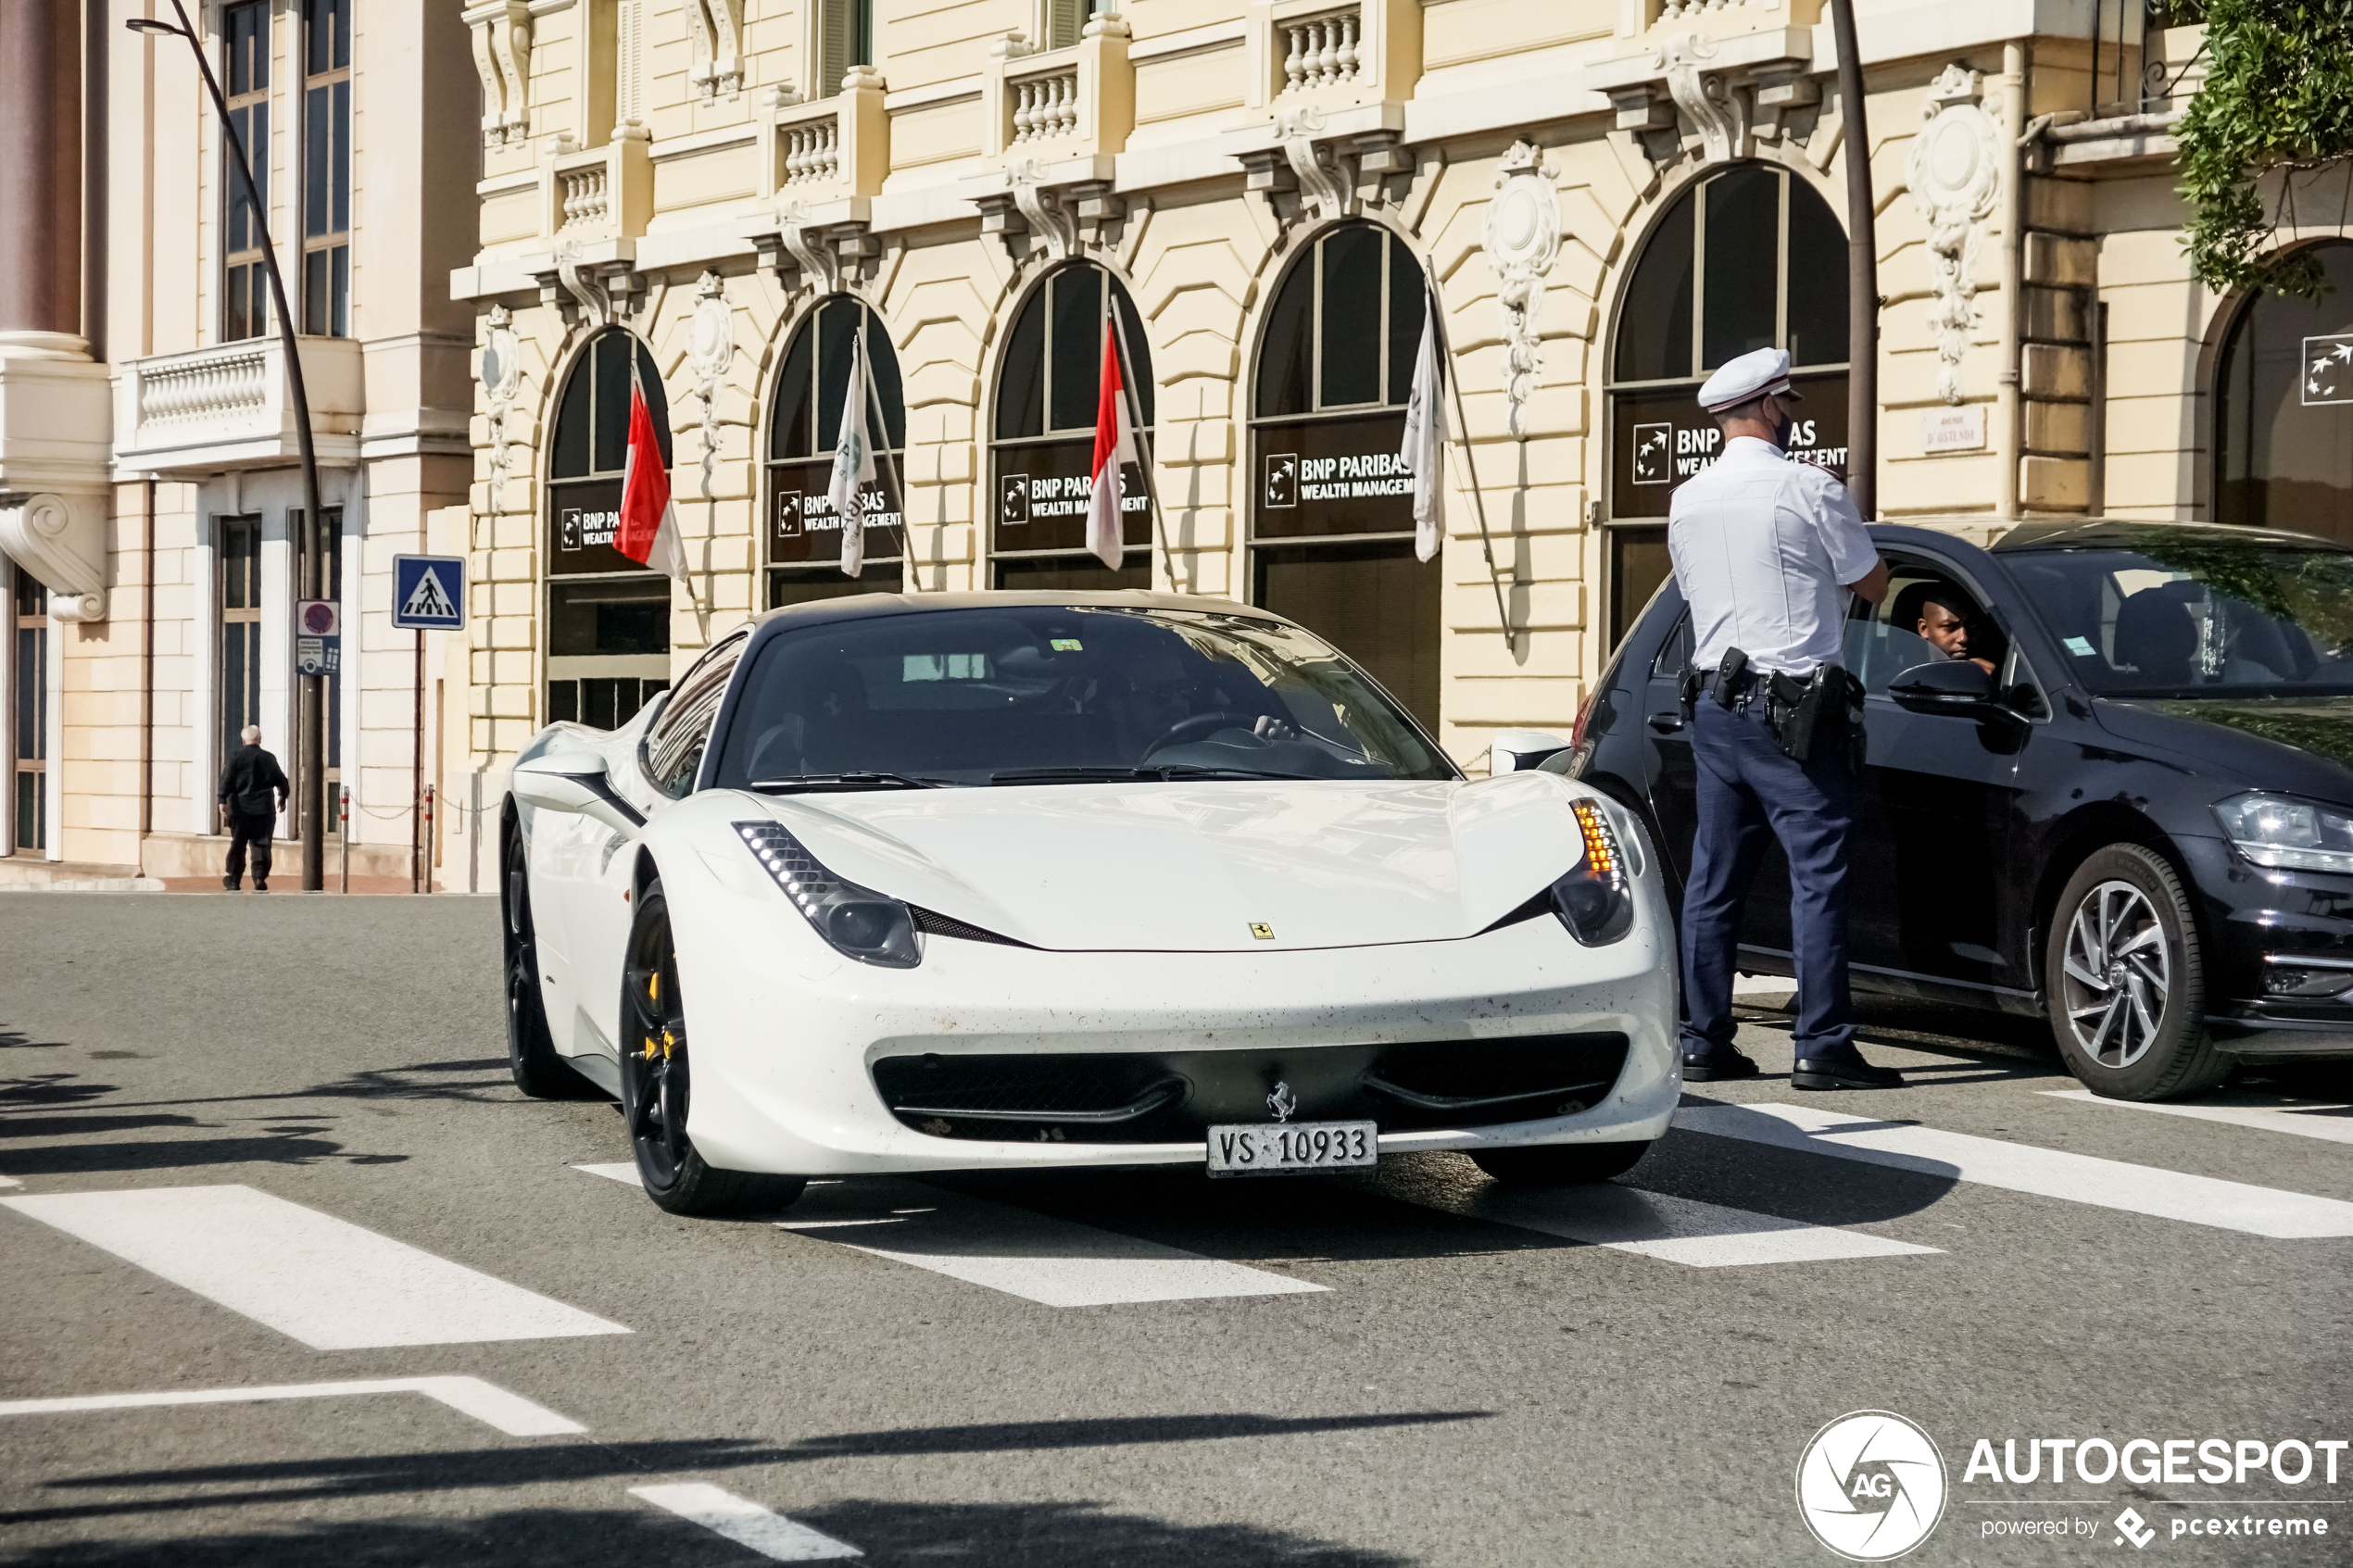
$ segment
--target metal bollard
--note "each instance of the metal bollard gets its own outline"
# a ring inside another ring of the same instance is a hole
[[[338,830],[340,868],[340,892],[347,896],[349,889],[349,828],[351,796],[348,784],[339,787]]]
[[[421,865],[421,892],[430,893],[434,860],[434,829],[435,800],[435,786],[428,784],[424,789]]]

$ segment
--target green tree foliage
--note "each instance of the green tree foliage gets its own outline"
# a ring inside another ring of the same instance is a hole
[[[2321,269],[2309,252],[2279,255],[2273,244],[2278,228],[2318,220],[2335,226],[2346,218],[2334,180],[2316,180],[2316,171],[2337,170],[2353,182],[2353,0],[2204,0],[2208,73],[2176,130],[2184,194],[2195,210],[2183,242],[2197,280],[2216,291],[2261,289],[2314,298],[2326,287]],[[2268,197],[2261,186],[2275,174]]]

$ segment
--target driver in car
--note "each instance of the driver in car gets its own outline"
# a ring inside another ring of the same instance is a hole
[[[1148,648],[1131,665],[1128,681],[1133,696],[1128,709],[1142,743],[1149,745],[1166,736],[1169,732],[1193,716],[1208,717],[1232,711],[1223,693],[1204,688],[1185,659],[1170,649]],[[1295,738],[1296,732],[1290,724],[1262,711],[1252,724],[1242,723],[1247,715],[1233,711],[1233,728],[1246,728],[1260,739],[1271,742]],[[1185,738],[1194,741],[1210,739],[1209,733],[1196,733]]]
[[[1970,623],[1975,608],[1964,596],[1947,592],[1931,595],[1922,601],[1915,631],[1948,660],[1969,660],[1991,674],[1994,667],[1989,659],[1970,657]]]

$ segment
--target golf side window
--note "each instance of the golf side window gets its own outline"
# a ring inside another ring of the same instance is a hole
[[[641,764],[654,786],[672,798],[681,798],[692,790],[717,712],[733,672],[749,641],[749,632],[739,632],[724,640],[696,663],[665,699],[640,748]]]

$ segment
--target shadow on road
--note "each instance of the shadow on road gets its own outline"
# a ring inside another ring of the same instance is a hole
[[[1486,1419],[1495,1413],[1482,1410],[1291,1418],[1240,1413],[995,1424],[836,1435],[800,1439],[790,1447],[795,1459],[869,1457],[1111,1447],[1398,1427]]]
[[[413,1568],[416,1564],[495,1563],[504,1568],[635,1568],[651,1562],[672,1568],[740,1568],[752,1555],[698,1526],[647,1508],[511,1509],[468,1520],[324,1521],[280,1529],[201,1537],[88,1539],[22,1549],[11,1561],[36,1568],[243,1568],[260,1562],[278,1568]],[[792,1514],[799,1521],[861,1549],[869,1563],[943,1565],[947,1568],[1411,1568],[1412,1559],[1243,1524],[1181,1524],[1077,1502],[958,1504],[848,1499]]]

